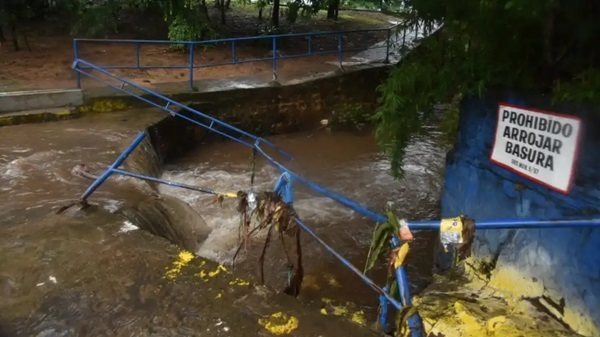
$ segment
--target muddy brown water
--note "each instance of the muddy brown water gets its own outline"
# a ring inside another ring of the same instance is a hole
[[[191,285],[193,272],[182,273],[182,282],[173,285],[163,278],[165,269],[172,265],[180,250],[161,238],[149,234],[116,214],[131,199],[144,200],[148,193],[139,183],[127,178],[113,178],[90,199],[98,206],[86,211],[60,217],[51,215],[55,209],[76,197],[89,185],[89,181],[72,175],[71,170],[78,163],[86,163],[97,172],[117,158],[120,148],[145,126],[165,116],[160,112],[146,109],[82,117],[76,120],[0,128],[0,196],[3,200],[0,210],[0,334],[4,329],[12,335],[35,336],[85,336],[89,335],[158,336],[203,335],[244,336],[249,329],[256,329],[255,319],[218,323],[226,317],[243,316],[260,304],[241,301],[239,306],[217,305],[214,294],[226,284],[209,282],[210,288]],[[269,139],[295,156],[288,168],[379,211],[389,204],[401,216],[413,219],[429,219],[439,217],[439,197],[443,181],[444,151],[436,131],[432,129],[411,144],[405,164],[407,175],[402,181],[396,181],[388,175],[389,163],[380,153],[370,134],[319,131],[276,136]],[[249,149],[232,142],[201,144],[190,153],[165,167],[162,178],[227,191],[248,190],[250,178]],[[295,205],[298,214],[316,233],[362,270],[374,223],[324,197],[297,186]],[[370,320],[374,319],[377,303],[375,294],[309,237],[302,235],[305,277],[299,303],[318,314],[321,297],[352,302],[367,312]],[[161,185],[159,192],[184,200],[202,216],[212,231],[196,252],[201,258],[229,266],[237,245],[238,219],[234,204],[226,200],[221,206],[213,204],[212,197]],[[434,237],[432,233],[417,233],[407,266],[413,292],[428,284],[431,274]],[[267,285],[281,291],[287,274],[277,240],[272,241],[266,264]],[[258,234],[248,251],[240,255],[236,272],[250,280],[257,279],[257,261],[264,235]],[[279,172],[260,158],[257,162],[255,190],[271,190]],[[227,289],[225,295],[234,299],[251,298]],[[312,335],[330,329],[316,324]],[[373,276],[383,283],[383,271],[378,269]],[[300,310],[285,303],[286,310]],[[196,270],[202,265],[194,259]]]

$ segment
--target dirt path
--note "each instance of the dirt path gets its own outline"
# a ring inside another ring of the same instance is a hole
[[[43,25],[33,26],[26,30],[32,50],[13,51],[11,43],[0,46],[0,91],[60,88],[76,88],[76,76],[71,67],[73,60],[73,37],[59,29],[55,32],[49,31],[48,22]],[[324,17],[325,13],[319,13],[315,17],[290,25],[282,21],[281,33],[296,33],[314,31],[337,31],[385,28],[395,18],[379,13],[341,11],[338,22],[327,21]],[[137,66],[136,49],[134,44],[82,43],[80,47],[79,57],[99,65],[124,66]],[[272,75],[272,61],[257,62],[196,69],[193,74],[196,80],[256,76],[268,78]],[[219,27],[220,37],[256,36],[259,28],[266,21],[258,21],[255,7],[238,5],[228,12],[228,25]],[[338,54],[278,60],[278,74],[286,77],[303,76],[332,70],[336,67],[328,63],[338,61]],[[148,44],[139,48],[139,66],[189,67],[189,52],[176,51],[165,45]],[[115,73],[142,84],[189,81],[189,69],[136,69],[114,70]],[[194,65],[199,66],[232,62],[232,47],[229,43],[204,49],[195,49]],[[272,46],[269,39],[266,43],[244,42],[236,43],[236,57],[237,61],[272,57]],[[370,32],[344,35],[344,49],[364,49],[385,38],[385,32]],[[279,41],[279,54],[288,56],[307,52],[307,39],[302,36]],[[337,51],[338,37],[334,35],[313,37],[311,43],[313,52]],[[148,36],[140,33],[135,27],[118,35],[108,36],[108,38],[137,39],[165,39],[160,30]],[[84,81],[85,88],[103,85],[92,81]],[[353,53],[347,52],[345,58],[351,57]]]

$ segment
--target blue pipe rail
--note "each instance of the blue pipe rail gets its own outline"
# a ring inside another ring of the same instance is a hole
[[[171,99],[158,93],[115,75],[97,66],[82,59],[77,59],[74,63],[72,67],[78,74],[82,74],[105,84],[119,91],[123,92],[144,102],[197,125],[204,127],[211,131],[249,147],[254,147],[254,144],[259,141],[271,147],[288,159],[293,159],[292,155],[281,149],[270,142],[233,126],[185,105]],[[121,86],[118,86],[103,80],[93,74],[86,72],[82,68],[78,67],[79,63],[86,65],[88,70],[92,69],[120,82]],[[127,90],[125,85],[138,89],[146,94],[160,99],[166,103],[162,105],[152,101],[142,96]],[[170,108],[173,106],[189,112],[210,122],[206,124],[186,116]],[[238,138],[215,128],[217,126],[221,127],[229,131],[238,134]],[[244,141],[242,137],[249,138],[255,142]]]
[[[296,181],[325,196],[377,222],[386,222],[385,216],[359,203],[315,183],[291,171],[273,158],[262,149],[261,145],[265,144],[287,157],[292,156],[264,139],[252,135],[202,113],[187,107],[150,90],[134,84],[84,60],[78,59],[74,65],[75,71],[107,84],[112,87],[177,116],[213,131],[252,148],[274,166],[282,172],[275,186],[275,191],[281,195],[286,202],[293,203],[293,192],[292,183]],[[389,295],[389,289],[380,287],[360,271],[319,237],[296,216],[293,220],[307,233],[365,283],[378,293],[380,302],[383,307],[381,320],[384,326],[387,318],[387,307],[388,303],[398,310],[412,304],[405,267],[400,265],[396,270],[396,276],[401,304]],[[476,229],[544,228],[585,227],[600,227],[600,219],[548,219],[544,220],[530,219],[510,219],[508,220],[491,220],[474,222]],[[218,193],[210,190],[147,176],[119,169],[120,166],[147,135],[143,132],[135,138],[132,143],[102,175],[97,178],[82,196],[83,200],[87,199],[100,185],[114,173],[206,193]],[[411,337],[422,337],[424,333],[421,319],[418,313],[411,316],[406,320],[410,329]],[[409,227],[413,230],[440,230],[440,221],[408,221]],[[90,69],[96,70],[108,76],[118,80],[123,84],[119,87],[111,84],[77,67],[77,63],[82,63]],[[168,108],[170,104],[177,106],[199,116],[212,120],[209,125],[195,121]],[[130,85],[152,96],[162,99],[168,103],[164,106],[160,105],[134,93],[124,90],[124,84]],[[240,134],[239,138],[234,137],[213,128],[215,123],[231,131],[236,131]],[[391,240],[391,246],[397,248],[400,244],[399,237],[392,235]],[[253,139],[253,143],[240,139],[244,136]]]
[[[386,28],[339,31],[285,34],[207,40],[199,41],[138,40],[122,39],[73,39],[74,62],[80,59],[81,49],[84,44],[125,44],[135,46],[135,65],[104,65],[98,66],[104,69],[188,69],[189,84],[191,89],[194,89],[194,70],[211,67],[258,62],[272,61],[273,78],[277,80],[277,61],[281,60],[314,56],[338,54],[339,67],[343,67],[343,55],[350,52],[380,49],[385,49],[385,57],[384,62],[389,62],[392,43],[392,36],[398,36],[398,31],[403,30],[405,37],[408,26],[401,24],[396,24]],[[142,64],[140,60],[140,50],[143,45],[155,45],[184,46],[188,51],[188,63],[183,65],[150,66]],[[204,47],[231,43],[231,61],[215,63],[196,64],[195,49],[199,47]],[[272,56],[263,58],[238,59],[240,42],[266,41],[271,40]],[[344,48],[344,38],[350,35],[365,34],[383,33],[387,36],[386,43],[382,45],[367,46],[358,48]],[[307,39],[306,52],[302,53],[283,55],[277,54],[278,40],[297,37]],[[313,45],[315,38],[333,36],[337,39],[337,48],[333,50],[315,51]],[[81,75],[77,73],[77,87],[81,89]],[[402,43],[406,43],[405,38]]]

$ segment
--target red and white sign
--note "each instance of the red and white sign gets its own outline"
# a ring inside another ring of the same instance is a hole
[[[545,186],[563,193],[570,193],[578,153],[579,137],[581,120],[577,117],[525,108],[501,103],[498,110],[498,119],[494,144],[491,156],[491,161]]]

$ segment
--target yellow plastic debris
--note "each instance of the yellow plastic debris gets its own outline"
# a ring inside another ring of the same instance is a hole
[[[215,299],[219,299],[222,298],[223,294],[222,293],[218,293],[215,298]]]
[[[181,272],[182,268],[189,264],[189,263],[194,257],[194,255],[190,252],[184,250],[180,252],[177,260],[173,262],[171,269],[167,270],[166,274],[165,272],[165,277],[170,278],[168,279],[174,280]]]
[[[402,266],[409,251],[409,245],[408,243],[404,243],[397,251],[397,253],[394,258],[394,269],[396,269],[401,266]]]
[[[271,333],[275,335],[286,335],[297,329],[299,325],[299,320],[295,317],[282,312],[278,312],[273,314],[268,318],[259,318],[258,323]]]
[[[453,218],[442,219],[440,223],[440,240],[444,247],[445,252],[448,252],[447,247],[448,243],[463,244],[462,230],[463,232],[463,218],[460,216]]]

